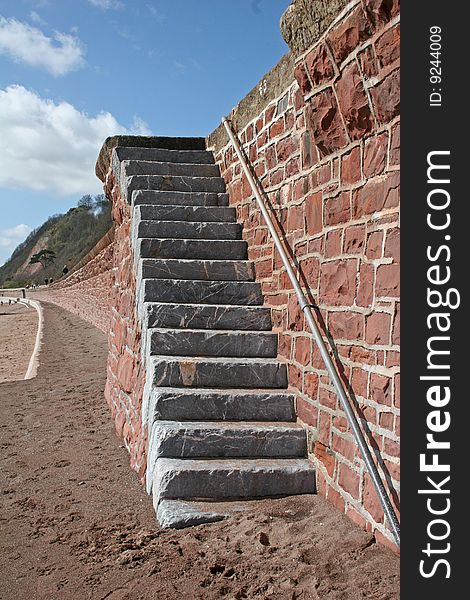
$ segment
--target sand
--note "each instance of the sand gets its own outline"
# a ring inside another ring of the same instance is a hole
[[[103,396],[107,346],[104,334],[75,316],[56,307],[44,304],[45,329],[37,378],[0,384],[2,465],[0,473],[2,508],[0,515],[0,599],[5,600],[95,600],[244,599],[376,599],[399,599],[399,559],[391,551],[376,544],[374,538],[360,529],[317,495],[255,502],[252,510],[224,522],[177,531],[163,530],[156,523],[151,501],[128,466],[128,454],[115,434]]]
[[[3,299],[3,305],[0,305],[0,382],[19,380],[23,379],[27,371],[30,358],[34,348],[38,323],[38,316],[36,310],[21,303],[14,303],[10,305]]]

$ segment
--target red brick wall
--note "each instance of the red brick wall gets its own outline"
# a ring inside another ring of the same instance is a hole
[[[80,261],[84,265],[72,272],[64,279],[47,287],[35,290],[27,290],[27,297],[54,303],[79,316],[108,334],[111,321],[111,307],[113,298],[114,274],[112,269],[113,259],[113,237],[111,231],[99,241],[94,250],[88,254],[89,261]]]
[[[399,9],[396,1],[366,0],[353,4],[295,64],[295,82],[237,133],[267,195],[280,232],[298,260],[301,278],[319,308],[325,327],[334,339],[345,381],[350,384],[373,445],[383,456],[382,470],[398,504],[400,419],[399,370]],[[279,354],[288,362],[290,387],[297,393],[297,414],[309,431],[309,449],[318,466],[318,490],[359,524],[389,538],[381,508],[320,357],[309,334],[286,273],[280,261],[232,148],[228,145],[218,151],[216,157],[228,187],[231,204],[236,207],[249,247],[249,258],[255,261],[257,278],[262,284],[266,303],[272,307],[273,320],[280,339]]]
[[[110,169],[105,184],[106,196],[112,200],[112,213],[115,230],[113,265],[115,276],[109,333],[109,349],[105,395],[114,419],[117,433],[123,440],[130,453],[130,465],[139,475],[142,481],[145,475],[146,463],[147,433],[142,427],[141,409],[145,379],[145,370],[141,362],[141,331],[135,305],[136,283],[136,275],[134,271],[134,259],[130,236],[131,212],[129,204],[122,199],[119,187]]]

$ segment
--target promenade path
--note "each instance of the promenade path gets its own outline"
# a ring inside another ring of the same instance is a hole
[[[106,375],[107,342],[104,334],[77,317],[53,305],[44,304],[44,333],[37,378],[0,383],[0,433],[1,455],[0,486],[0,600],[98,600],[243,599],[306,600],[399,599],[399,559],[319,497],[308,496],[256,502],[249,511],[227,521],[180,531],[159,529],[150,500],[128,465],[128,455],[114,431],[103,393]]]

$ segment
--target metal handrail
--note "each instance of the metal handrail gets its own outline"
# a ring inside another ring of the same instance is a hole
[[[311,305],[305,295],[295,274],[283,245],[264,202],[259,188],[242,152],[239,142],[232,129],[229,121],[225,116],[222,120],[230,140],[233,145],[244,172],[249,182],[267,226],[271,234],[298,299],[300,307],[304,314],[316,342],[325,365],[360,450],[367,469],[392,530],[396,543],[400,546],[400,527],[398,519],[381,478],[355,413],[352,408],[342,382],[328,351],[318,326],[313,316]]]

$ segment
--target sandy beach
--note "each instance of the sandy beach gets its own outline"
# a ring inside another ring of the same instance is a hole
[[[38,315],[35,309],[18,302],[10,305],[4,299],[0,298],[3,303],[0,307],[0,382],[19,380],[24,379],[35,343],[38,324]]]
[[[399,599],[399,559],[320,497],[308,496],[256,502],[251,510],[224,522],[177,531],[161,529],[157,524],[151,502],[128,465],[128,454],[115,434],[103,393],[106,376],[107,341],[105,335],[79,318],[55,306],[44,304],[44,334],[37,378],[0,383],[2,468],[0,472],[2,503],[0,519],[0,599],[5,600],[115,600],[230,599],[317,600]],[[0,317],[2,342],[11,340],[6,354],[24,358],[25,369],[35,340],[31,333],[19,344],[13,331],[34,329],[35,311],[18,309],[17,313]]]

